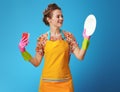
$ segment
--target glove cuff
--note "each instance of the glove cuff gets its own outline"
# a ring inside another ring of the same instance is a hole
[[[87,50],[90,43],[89,39],[85,38],[84,39],[82,43],[82,48],[83,50]]]
[[[28,61],[33,57],[26,51],[22,52],[21,53],[25,61]]]

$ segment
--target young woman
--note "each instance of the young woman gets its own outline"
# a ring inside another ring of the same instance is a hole
[[[40,82],[39,92],[74,92],[73,87],[72,78],[69,66],[70,56],[71,52],[72,53],[80,60],[81,60],[84,58],[89,42],[89,36],[86,35],[84,30],[83,35],[84,39],[81,48],[79,48],[77,43],[74,37],[71,33],[64,30],[60,29],[63,23],[64,18],[60,7],[54,3],[53,4],[49,4],[48,6],[43,13],[44,15],[43,19],[44,23],[50,27],[50,30],[44,34],[41,35],[38,39],[36,49],[36,55],[33,57],[31,56],[29,52],[26,51],[25,46],[27,46],[28,42],[28,39],[22,38],[19,44],[19,48],[22,54],[23,58],[31,63],[35,66],[37,66],[41,63],[42,59],[43,55],[45,59],[44,62],[44,66]]]

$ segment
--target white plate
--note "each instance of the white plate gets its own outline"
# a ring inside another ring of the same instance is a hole
[[[94,32],[96,27],[96,19],[94,15],[92,14],[90,14],[86,19],[84,23],[84,29],[86,29],[86,34],[87,36],[91,36]]]

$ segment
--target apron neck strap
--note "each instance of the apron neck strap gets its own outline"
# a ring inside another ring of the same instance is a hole
[[[46,32],[48,33],[48,40],[50,40],[50,31]]]
[[[65,39],[64,33],[63,33],[61,29],[60,30],[60,34],[61,34],[63,39]],[[50,40],[51,32],[50,31],[46,32],[48,33],[48,40]]]

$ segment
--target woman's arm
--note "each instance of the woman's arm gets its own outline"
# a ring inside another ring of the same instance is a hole
[[[86,50],[82,49],[81,49],[78,47],[77,46],[73,52],[77,59],[82,60],[83,60],[86,52]]]
[[[84,30],[83,33],[84,40],[83,40],[81,49],[77,46],[73,52],[77,59],[78,58],[79,60],[83,60],[88,47],[90,42],[89,43],[90,38],[91,37],[86,35],[86,30]]]
[[[42,57],[44,56],[40,55],[37,51],[35,57],[32,57],[30,53],[26,51],[25,47],[28,45],[28,38],[22,37],[22,38],[19,43],[19,49],[21,53],[21,54],[25,61],[29,61],[35,66],[37,66],[41,63],[42,59]]]
[[[42,60],[42,57],[44,56],[40,55],[37,51],[35,57],[33,57],[29,60],[33,65],[37,67],[38,66],[39,66]]]
[[[88,48],[90,42],[89,39],[91,37],[87,38],[89,37],[84,37],[84,40],[83,40],[81,49],[77,46],[73,52],[75,54],[76,58],[80,59],[78,60],[83,60],[86,52]]]

